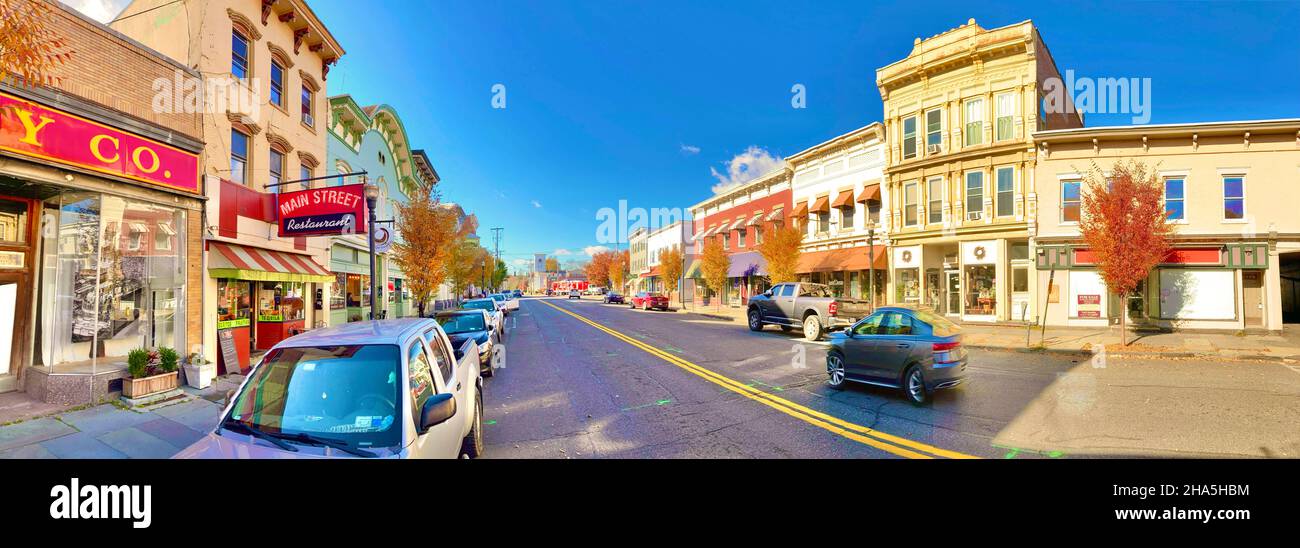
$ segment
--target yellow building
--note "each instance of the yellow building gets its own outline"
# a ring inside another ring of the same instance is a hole
[[[938,312],[969,321],[1033,320],[1036,315],[1033,262],[1030,253],[1035,217],[1033,132],[1083,126],[1080,114],[1045,114],[1040,107],[1045,80],[1060,77],[1056,65],[1031,21],[985,30],[971,19],[965,25],[926,39],[917,38],[908,57],[877,70],[877,82],[884,106],[887,148],[885,226],[890,242],[889,302],[933,307]]]
[[[1182,329],[1281,329],[1284,323],[1300,323],[1300,183],[1300,119],[1085,128],[1037,132],[1038,160],[1036,171],[1039,204],[1036,258],[1046,322],[1051,325],[1102,326],[1117,323],[1122,309],[1133,324]],[[1078,238],[1086,176],[1094,164],[1105,174],[1116,162],[1139,161],[1155,172],[1165,189],[1165,208],[1174,227],[1174,250],[1149,276],[1124,308],[1106,291],[1087,247]]]
[[[110,27],[202,73],[203,100],[197,106],[204,111],[202,172],[208,201],[206,205],[205,268],[209,273],[203,286],[204,324],[203,351],[208,359],[218,360],[218,340],[234,341],[242,367],[248,367],[250,353],[267,348],[288,335],[329,321],[323,303],[330,303],[329,237],[279,238],[274,208],[276,192],[303,189],[305,184],[278,185],[282,183],[325,174],[328,106],[325,81],[330,67],[344,55],[344,50],[303,0],[134,0]],[[315,181],[312,186],[324,186],[327,181]],[[221,368],[234,370],[222,360]]]

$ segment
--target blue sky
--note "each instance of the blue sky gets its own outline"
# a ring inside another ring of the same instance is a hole
[[[596,244],[596,211],[625,199],[633,206],[685,208],[706,198],[732,159],[755,146],[780,157],[881,119],[882,109],[873,71],[907,55],[915,38],[941,33],[974,18],[986,29],[1033,18],[1061,70],[1073,69],[1079,76],[1152,78],[1152,123],[1300,117],[1300,42],[1294,38],[1300,3],[1156,2],[1051,2],[980,4],[968,2],[609,2],[373,1],[314,0],[310,4],[349,53],[329,74],[329,94],[351,93],[361,104],[387,103],[399,110],[415,147],[425,149],[442,177],[443,199],[460,203],[479,217],[486,244],[491,244],[489,227],[504,227],[502,250],[508,263],[536,252],[570,251],[561,260],[582,259],[582,248]],[[791,87],[798,82],[807,88],[807,109],[791,109]],[[1088,126],[1131,123],[1128,115],[1088,116]],[[506,85],[506,109],[492,109],[492,85]]]

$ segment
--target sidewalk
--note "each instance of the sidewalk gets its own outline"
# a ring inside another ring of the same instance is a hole
[[[1022,351],[1042,351],[1093,355],[1102,350],[1110,357],[1187,358],[1243,359],[1293,363],[1300,362],[1300,329],[1287,327],[1281,334],[1258,334],[1206,333],[1194,331],[1182,331],[1170,333],[1151,333],[1129,332],[1127,346],[1121,346],[1119,328],[1077,328],[1049,327],[1043,332],[1036,326],[1027,334],[1026,326],[962,323],[965,345],[970,348]],[[695,307],[675,310],[679,313],[692,314],[712,319],[745,324],[745,308],[723,306],[716,309],[712,307]]]
[[[199,439],[214,426],[224,406],[225,393],[238,386],[242,379],[238,374],[219,378],[209,388],[202,390],[183,387],[184,397],[136,409],[128,409],[115,400],[97,405],[68,408],[37,416],[38,411],[50,411],[44,404],[29,405],[18,400],[27,396],[21,393],[4,394],[7,405],[0,405],[0,426],[0,459],[69,458],[168,458]]]

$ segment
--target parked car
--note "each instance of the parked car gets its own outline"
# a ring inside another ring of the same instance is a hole
[[[519,298],[523,296],[523,292],[521,290],[517,289],[512,291],[512,294],[514,298]]]
[[[779,325],[784,332],[800,326],[807,340],[820,340],[827,331],[850,325],[870,313],[870,306],[867,301],[838,298],[833,296],[829,287],[822,284],[791,282],[776,285],[762,294],[750,298],[747,310],[748,327],[752,331],[760,331],[766,325]]]
[[[956,387],[965,380],[967,353],[963,346],[960,327],[931,311],[892,306],[882,308],[847,329],[831,334],[827,360],[827,370],[830,386],[840,389],[846,381],[898,388],[914,404],[920,405],[928,401],[934,390]]]
[[[507,291],[499,294],[503,296],[506,307],[507,312],[512,312],[518,310],[519,306],[519,302],[513,294],[512,292]]]
[[[545,291],[545,295],[549,297],[549,296],[553,296],[553,291],[549,289]]]
[[[174,458],[336,458],[340,457],[427,458],[479,457],[483,451],[481,382],[478,347],[470,340],[455,349],[436,321],[424,317],[360,322],[315,330],[283,340],[266,353],[231,397],[216,428]]]
[[[504,310],[498,302],[493,299],[487,298],[473,299],[462,302],[459,309],[468,310],[483,310],[488,312],[491,320],[491,325],[497,333],[498,338],[502,338],[504,334],[504,318],[505,314]]]
[[[623,295],[613,292],[604,294],[603,301],[606,304],[624,304],[625,302]]]
[[[644,310],[657,309],[667,311],[669,308],[669,299],[661,293],[655,292],[637,292],[630,300],[628,304],[630,308],[635,308],[639,307]]]
[[[572,289],[568,291],[567,298],[570,299],[581,299],[581,292],[576,289]]]
[[[492,377],[494,373],[493,360],[496,351],[501,345],[496,333],[491,326],[491,320],[486,310],[458,310],[437,312],[435,318],[449,338],[453,346],[461,345],[465,340],[473,340],[479,348],[480,366],[480,371],[483,377]]]

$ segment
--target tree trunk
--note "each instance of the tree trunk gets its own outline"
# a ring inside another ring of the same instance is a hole
[[[1127,346],[1126,326],[1127,306],[1127,293],[1120,293],[1120,298],[1121,304],[1119,313],[1121,317],[1121,346]]]

